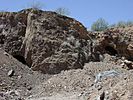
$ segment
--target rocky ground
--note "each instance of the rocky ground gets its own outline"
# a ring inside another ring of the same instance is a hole
[[[33,9],[27,9],[17,12],[1,12],[0,15],[0,100],[133,100],[133,73],[133,26],[118,28],[112,28],[107,30],[103,32],[88,32],[84,26],[79,22],[72,18],[60,15],[53,12],[48,11],[44,11]]]

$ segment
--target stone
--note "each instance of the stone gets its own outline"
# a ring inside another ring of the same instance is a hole
[[[8,73],[7,75],[10,77],[12,77],[14,74],[14,70],[12,68]]]
[[[100,100],[104,100],[105,96],[105,92],[102,92],[100,95]]]
[[[105,92],[103,92],[95,99],[98,100],[104,100],[105,96]]]
[[[124,64],[130,69],[133,69],[133,62],[128,60],[124,60]]]
[[[29,91],[33,89],[31,88],[33,87],[29,86],[27,88]]]
[[[4,55],[8,56],[10,55],[6,52],[4,52]]]

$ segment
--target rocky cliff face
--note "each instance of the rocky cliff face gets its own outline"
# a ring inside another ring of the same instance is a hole
[[[16,58],[21,58],[22,62],[26,64],[34,70],[40,70],[45,73],[57,73],[61,71],[62,70],[66,70],[76,68],[82,68],[84,64],[84,63],[88,61],[89,49],[90,51],[89,45],[90,41],[87,36],[87,31],[83,25],[79,22],[71,18],[64,16],[59,15],[53,12],[37,10],[33,9],[26,9],[28,10],[23,10],[19,12],[11,13],[7,12],[3,13],[0,14],[0,43],[1,45],[5,50]]]
[[[98,51],[100,51],[102,54],[107,53],[114,56],[124,57],[129,60],[133,61],[133,26],[129,26],[131,27],[116,28],[112,28],[107,30],[103,32],[97,33],[90,33],[90,35],[93,39],[94,36],[95,44],[95,52]]]
[[[101,33],[88,33],[85,27],[79,22],[74,19],[64,16],[58,14],[53,12],[48,11],[44,11],[32,9],[27,9],[17,12],[6,12],[0,13],[0,46],[6,51],[22,62],[30,67],[34,70],[40,70],[44,73],[52,73],[50,74],[58,73],[62,70],[74,69],[79,68],[83,68],[83,67],[86,62],[93,61],[98,61],[102,60],[99,55],[103,55],[103,54],[107,53],[111,55],[115,55],[120,57],[124,57],[129,60],[133,61],[133,29],[132,27],[124,28],[113,28]]]
[[[0,45],[7,51],[13,55],[20,55],[21,53],[20,49],[24,38],[25,36],[26,27],[27,21],[27,15],[22,13],[15,13],[3,12],[1,13],[0,14]]]

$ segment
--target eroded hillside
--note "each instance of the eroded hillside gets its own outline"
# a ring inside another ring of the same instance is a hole
[[[34,9],[27,9],[17,12],[1,12],[0,15],[0,67],[0,100],[63,100],[106,100],[133,100],[132,92],[133,93],[132,85],[133,79],[132,71],[133,65],[133,26],[120,28],[112,28],[107,30],[103,32],[88,32],[84,26],[79,22],[72,18],[60,15],[54,12],[38,10]]]

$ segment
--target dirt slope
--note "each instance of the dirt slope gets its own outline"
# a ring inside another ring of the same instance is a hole
[[[9,94],[15,91],[19,92],[17,97],[16,98],[22,97],[29,96],[31,94],[29,90],[33,88],[35,85],[39,84],[43,81],[49,78],[50,76],[42,74],[38,72],[34,72],[27,66],[23,64],[13,57],[6,52],[4,50],[0,49],[0,94],[3,95],[6,93],[8,94],[9,91]],[[6,100],[10,100],[11,99],[10,95],[9,97],[8,95]],[[12,69],[12,74],[9,74],[9,71],[10,73]],[[14,98],[12,99],[13,100],[14,100]]]

